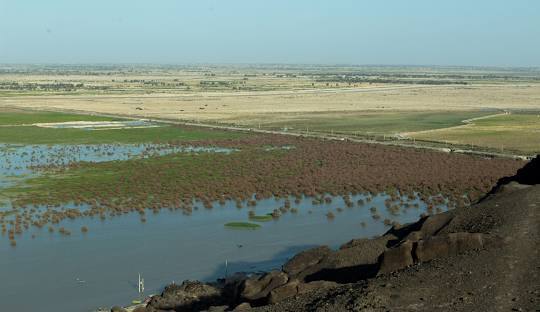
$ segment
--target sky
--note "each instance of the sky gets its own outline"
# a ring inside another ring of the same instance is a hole
[[[477,66],[540,66],[540,0],[534,0],[343,0],[66,0],[0,0],[0,63],[155,63],[159,64],[230,63],[343,64]]]

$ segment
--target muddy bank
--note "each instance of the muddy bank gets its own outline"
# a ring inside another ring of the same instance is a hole
[[[538,212],[540,205],[540,173],[538,156],[513,177],[502,179],[490,194],[476,205],[422,218],[418,222],[402,227],[394,227],[383,236],[372,239],[351,240],[335,251],[323,246],[301,252],[284,264],[282,270],[258,275],[236,275],[212,284],[187,281],[180,285],[169,285],[161,295],[153,297],[145,308],[139,308],[138,311],[242,311],[246,310],[265,311],[342,311],[367,309],[375,311],[398,310],[430,311],[437,310],[470,311],[530,311],[540,307],[540,288],[537,282],[539,276],[540,218]]]

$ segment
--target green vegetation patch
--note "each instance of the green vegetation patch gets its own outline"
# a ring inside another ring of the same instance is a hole
[[[37,123],[51,123],[75,121],[108,121],[123,120],[119,118],[115,118],[98,116],[75,114],[51,112],[35,111],[13,110],[0,110],[0,125],[25,125]]]
[[[225,227],[235,229],[244,229],[253,230],[257,229],[261,227],[261,225],[253,223],[247,222],[229,222],[225,224]]]
[[[201,140],[238,138],[247,135],[243,133],[175,126],[167,124],[160,124],[160,127],[95,130],[68,128],[44,128],[31,125],[37,123],[50,123],[76,121],[117,121],[126,119],[86,115],[7,109],[2,109],[0,113],[0,143],[11,144],[98,144],[121,143],[134,143]]]
[[[255,168],[264,168],[266,162],[275,161],[288,151],[263,151],[246,147],[244,150],[229,154],[217,153],[180,153],[142,159],[96,163],[85,162],[72,164],[67,167],[47,170],[38,176],[27,179],[24,184],[5,189],[5,194],[16,194],[15,198],[21,200],[26,204],[39,203],[52,203],[61,204],[69,201],[84,202],[120,202],[126,205],[139,204],[143,207],[148,207],[148,202],[176,205],[179,197],[192,197],[194,193],[202,196],[217,197],[217,193],[222,191],[223,185],[238,185],[251,166]],[[275,170],[273,176],[267,179],[279,181],[279,179],[294,176],[302,168],[291,168],[287,170]],[[256,189],[248,183],[249,193],[255,193]]]
[[[403,112],[392,111],[388,112],[377,111],[379,112],[325,112],[290,114],[283,116],[266,117],[266,120],[279,119],[283,119],[275,122],[261,122],[261,128],[281,129],[285,128],[295,131],[304,131],[331,132],[351,134],[374,134],[379,135],[386,134],[390,135],[405,132],[412,132],[444,128],[463,125],[463,120],[494,114],[493,112],[483,111],[444,111],[422,112],[409,111]],[[258,124],[253,124],[253,126],[258,126]]]
[[[451,143],[464,145],[473,149],[480,146],[490,148],[502,152],[518,152],[530,154],[535,154],[540,153],[540,113],[535,114],[515,113],[507,115],[500,115],[474,121],[470,124],[465,126],[413,134],[416,139],[435,141],[447,141]]]
[[[163,125],[162,127],[146,128],[99,130],[69,129],[42,128],[34,126],[9,126],[0,128],[0,143],[19,144],[98,144],[121,143],[133,143],[179,141],[187,141],[213,139],[225,139],[241,137],[247,135],[243,133],[212,130],[188,128],[168,125]]]
[[[274,220],[271,214],[266,214],[268,215],[259,215],[251,216],[248,218],[252,221],[259,222],[266,222]]]

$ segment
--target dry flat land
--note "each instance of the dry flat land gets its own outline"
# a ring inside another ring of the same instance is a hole
[[[42,109],[59,109],[143,116],[147,117],[207,121],[221,121],[245,124],[261,121],[269,117],[273,120],[287,120],[289,113],[376,111],[396,112],[407,111],[462,111],[473,110],[540,109],[540,84],[528,86],[500,85],[466,87],[458,86],[396,86],[392,87],[378,86],[360,87],[353,89],[271,92],[248,92],[212,93],[204,92],[193,94],[162,94],[140,95],[135,94],[113,95],[66,95],[1,97],[1,105]]]
[[[499,149],[504,152],[505,149],[514,150],[519,150],[531,153],[538,153],[540,149],[540,114],[536,113],[509,114],[495,115],[491,117],[475,120],[465,125],[454,127],[410,133],[408,135],[417,139],[430,140],[444,140],[456,144],[489,146],[494,149]]]
[[[65,110],[190,121],[231,124],[249,127],[296,130],[310,129],[321,132],[339,132],[349,134],[374,134],[397,135],[405,132],[418,139],[482,146],[528,153],[540,152],[540,145],[535,137],[540,129],[540,123],[527,117],[527,127],[517,127],[513,119],[497,118],[488,120],[498,129],[509,129],[502,141],[491,138],[503,132],[489,135],[470,125],[457,129],[452,127],[463,125],[462,120],[509,111],[518,116],[524,111],[533,114],[540,110],[540,71],[535,69],[435,68],[401,67],[243,66],[153,67],[149,66],[61,67],[0,67],[0,107],[20,107],[44,110]],[[433,132],[411,133],[437,129]]]

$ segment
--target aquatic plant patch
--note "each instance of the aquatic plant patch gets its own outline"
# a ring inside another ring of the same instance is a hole
[[[251,216],[250,215],[249,220],[257,222],[266,222],[274,220],[272,219],[274,218],[270,215],[254,215],[256,216]]]
[[[7,188],[12,204],[18,211],[15,217],[2,218],[5,231],[16,234],[31,226],[44,227],[66,219],[87,216],[115,216],[134,211],[141,215],[141,222],[147,210],[156,212],[163,208],[179,209],[190,215],[194,211],[194,198],[204,207],[210,209],[218,202],[233,200],[239,209],[247,204],[256,206],[257,200],[274,197],[293,197],[299,200],[306,196],[317,198],[314,205],[332,200],[324,194],[345,196],[349,194],[377,194],[385,192],[396,200],[401,196],[419,198],[433,207],[442,199],[446,199],[450,207],[466,205],[475,201],[489,191],[500,177],[512,175],[523,165],[522,161],[503,159],[484,159],[475,157],[385,146],[266,135],[258,135],[235,139],[190,141],[189,146],[216,146],[238,150],[233,153],[182,153],[138,159],[97,163],[86,162],[45,168],[40,176],[27,179],[25,185]],[[76,211],[61,209],[66,202],[89,206],[88,209]],[[283,211],[277,206],[271,217],[278,218]],[[169,146],[182,146],[183,141],[170,141]],[[44,210],[31,210],[36,206],[50,207]],[[279,148],[268,149],[268,147],[295,146],[287,149]],[[290,205],[282,209],[293,211]],[[389,203],[389,210],[395,204]],[[347,201],[347,207],[353,204]]]
[[[257,229],[261,227],[261,225],[253,223],[247,222],[229,222],[225,224],[225,227],[235,229],[243,229],[252,230]]]

